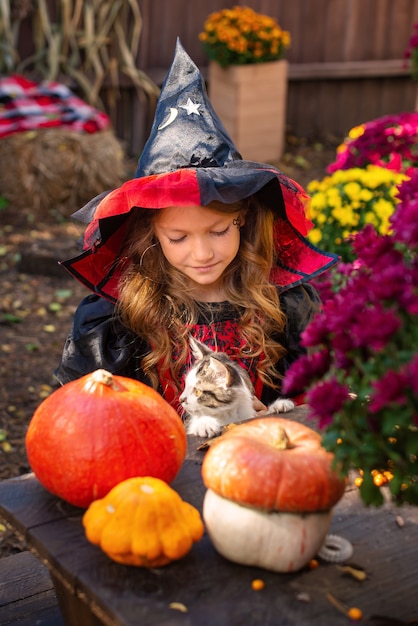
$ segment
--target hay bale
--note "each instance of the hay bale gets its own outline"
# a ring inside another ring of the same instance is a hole
[[[79,133],[65,129],[55,128],[16,133],[0,139],[0,192],[9,202],[9,206],[4,212],[3,222],[19,223],[57,219],[68,219],[71,214],[96,195],[106,190],[119,186],[126,178],[123,149],[111,130],[106,130],[90,134]]]

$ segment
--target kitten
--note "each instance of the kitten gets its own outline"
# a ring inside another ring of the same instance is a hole
[[[250,419],[256,416],[254,405],[255,398],[253,386],[247,372],[226,354],[222,352],[215,352],[191,336],[190,341],[192,352],[196,362],[186,375],[184,390],[180,397],[180,402],[187,415],[186,432],[203,437],[212,437],[220,433],[224,425]],[[279,399],[274,402],[262,413],[258,412],[257,416],[289,411],[295,407],[294,403],[290,400]]]

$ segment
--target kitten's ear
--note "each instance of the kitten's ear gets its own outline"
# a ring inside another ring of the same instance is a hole
[[[231,386],[231,376],[229,370],[224,363],[215,358],[209,358],[209,368],[214,374],[215,380],[222,388],[226,389]]]
[[[212,354],[212,350],[198,340],[191,336],[189,338],[189,342],[193,355],[196,360],[202,360],[206,356]]]

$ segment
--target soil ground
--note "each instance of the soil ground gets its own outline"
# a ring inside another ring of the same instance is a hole
[[[87,290],[73,279],[56,262],[78,254],[77,241],[82,232],[72,221],[41,221],[34,219],[29,208],[27,215],[14,215],[10,206],[6,211],[0,212],[0,443],[0,480],[18,476],[30,471],[25,451],[25,435],[30,419],[40,402],[57,387],[53,372],[59,361],[66,336],[71,326],[73,314],[80,300],[87,294]],[[312,179],[323,179],[327,165],[334,160],[336,142],[310,144],[289,136],[285,153],[278,167],[305,187]],[[25,549],[20,541],[0,523],[0,558]]]

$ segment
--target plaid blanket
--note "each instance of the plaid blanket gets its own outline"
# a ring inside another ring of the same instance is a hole
[[[93,133],[104,129],[110,125],[110,119],[106,114],[85,103],[63,84],[51,81],[44,81],[38,84],[30,81],[19,75],[0,78],[0,138],[14,133],[42,128],[63,127],[79,132]]]

